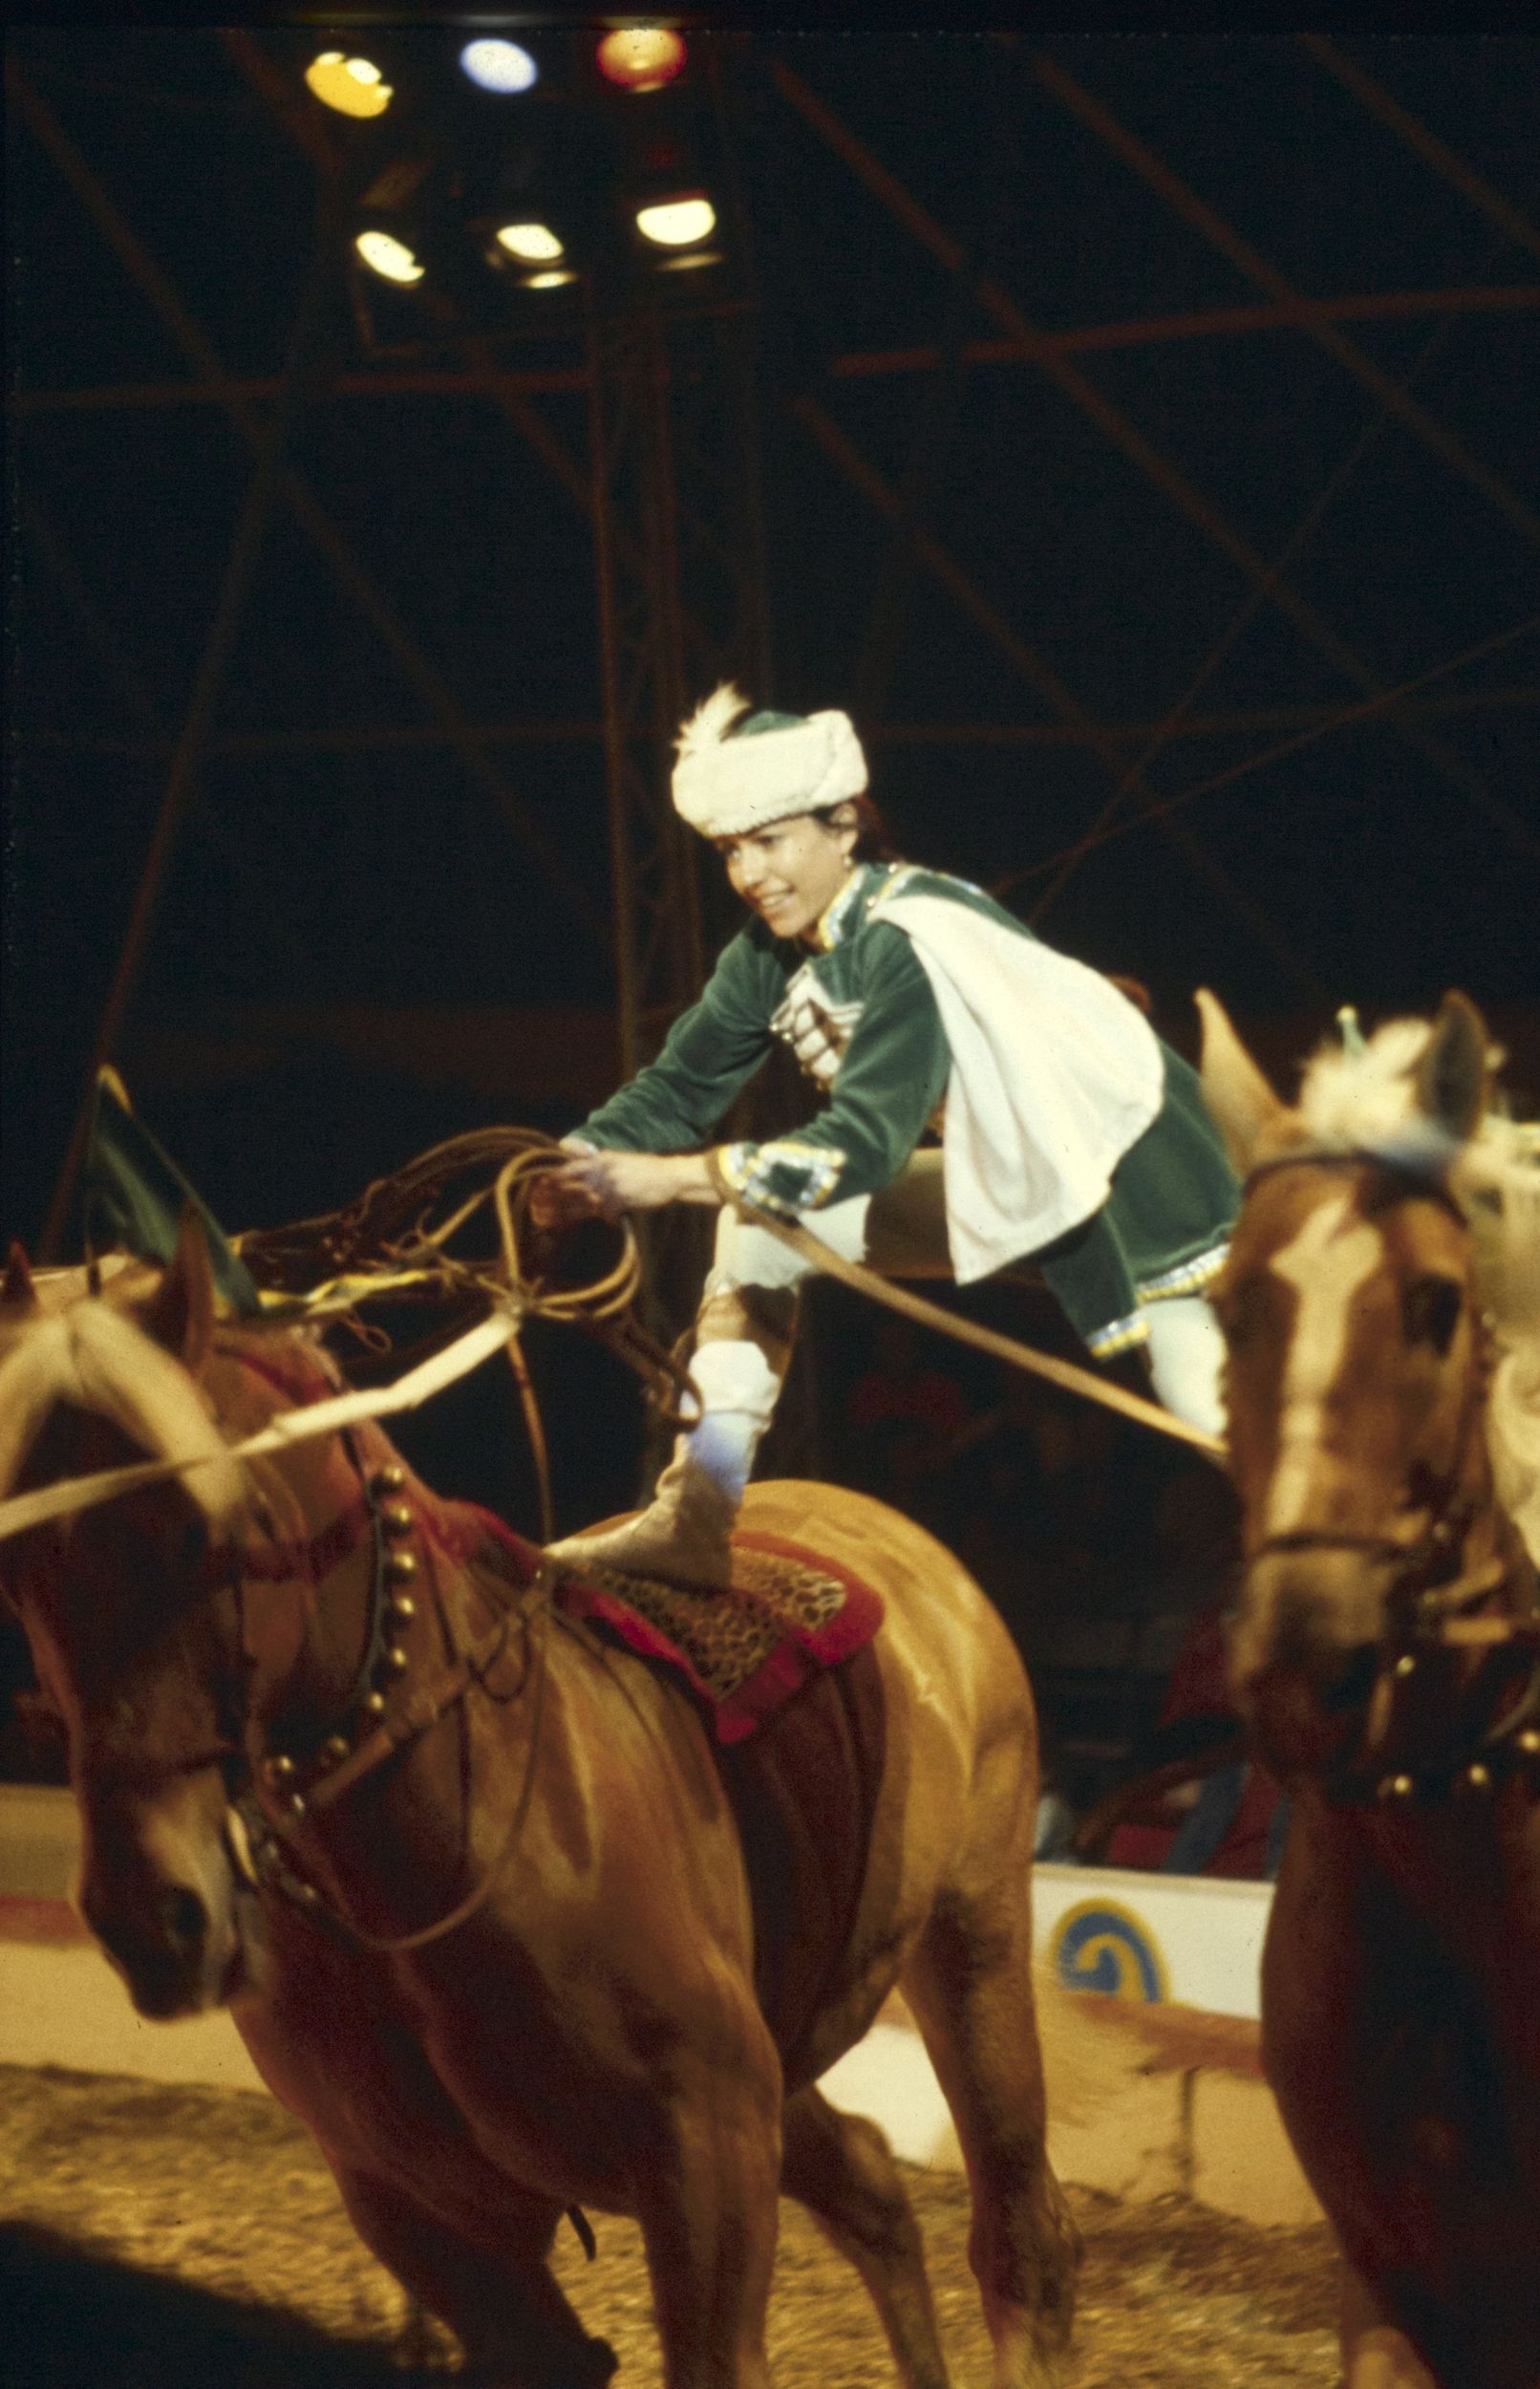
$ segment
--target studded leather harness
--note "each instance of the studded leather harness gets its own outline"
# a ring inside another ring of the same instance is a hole
[[[246,1881],[271,1888],[344,1940],[380,1952],[400,1952],[427,1945],[462,1924],[486,1899],[524,1823],[532,1786],[542,1708],[550,1583],[546,1570],[536,1567],[517,1593],[512,1581],[488,1630],[458,1648],[431,1563],[432,1523],[414,1509],[405,1470],[395,1458],[370,1468],[357,1432],[347,1429],[340,1437],[359,1486],[359,1497],[307,1545],[269,1544],[265,1551],[240,1541],[208,1555],[205,1583],[226,1582],[234,1592],[244,1667],[252,1672],[264,1657],[252,1610],[251,1590],[260,1582],[319,1583],[367,1540],[372,1558],[360,1658],[349,1689],[332,1714],[298,1741],[292,1732],[246,1758],[233,1739],[225,1754],[246,1777],[233,1792],[230,1855]],[[496,1858],[458,1903],[428,1926],[396,1936],[373,1934],[329,1903],[305,1871],[304,1830],[384,1763],[438,1724],[477,1686],[502,1701],[531,1695],[530,1757],[525,1783]],[[442,1639],[453,1656],[434,1664],[418,1596],[425,1574],[430,1577]],[[493,1689],[495,1677],[517,1645],[517,1679],[507,1690]],[[240,1365],[296,1390],[247,1351]],[[499,1523],[477,1515],[477,1523],[495,1533]]]

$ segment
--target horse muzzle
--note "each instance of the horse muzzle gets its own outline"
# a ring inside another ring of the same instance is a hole
[[[1246,1570],[1229,1660],[1233,1695],[1262,1763],[1282,1778],[1324,1772],[1341,1759],[1349,1744],[1362,1735],[1363,1712],[1380,1668],[1388,1597],[1397,1573],[1396,1559],[1379,1551],[1351,1548],[1272,1550],[1252,1560]]]
[[[125,1981],[137,2012],[158,2022],[203,2013],[225,2003],[244,1985],[246,1969],[242,1900],[238,1898],[221,1830],[225,1806],[224,1783],[212,1770],[207,1779],[188,1776],[151,1795],[118,1797],[105,1810],[88,1809],[86,1849],[77,1904],[85,1922]]]

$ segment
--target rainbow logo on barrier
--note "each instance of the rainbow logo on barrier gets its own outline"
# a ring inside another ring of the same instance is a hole
[[[1148,2002],[1162,2002],[1169,1996],[1166,1965],[1157,1942],[1144,1921],[1112,1899],[1085,1900],[1067,1909],[1055,1926],[1050,1944],[1050,1959],[1060,1983],[1068,1990],[1098,1992]]]

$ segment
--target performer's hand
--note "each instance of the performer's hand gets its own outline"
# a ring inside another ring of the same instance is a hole
[[[531,1225],[539,1232],[548,1235],[586,1219],[602,1216],[602,1202],[590,1187],[568,1177],[569,1164],[540,1174],[529,1183],[527,1212]]]
[[[552,1188],[557,1203],[573,1206],[559,1213],[562,1221],[596,1215],[614,1221],[626,1211],[657,1208],[676,1200],[719,1201],[702,1155],[663,1155],[617,1151],[601,1151],[578,1155],[531,1188],[531,1209],[538,1190]]]

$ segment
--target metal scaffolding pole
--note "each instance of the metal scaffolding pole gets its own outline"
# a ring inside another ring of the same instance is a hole
[[[754,393],[742,305],[674,311],[644,282],[596,300],[588,317],[590,505],[597,580],[603,736],[608,801],[621,1066],[628,1077],[654,1055],[671,1022],[698,994],[706,973],[710,903],[703,891],[700,843],[674,814],[669,790],[674,739],[683,714],[720,678],[738,678],[758,696],[769,679],[762,541],[759,531]],[[709,1259],[710,1213],[675,1205],[641,1223],[654,1334],[673,1343],[692,1320]],[[653,1433],[644,1472],[650,1478],[662,1455],[662,1432]]]

